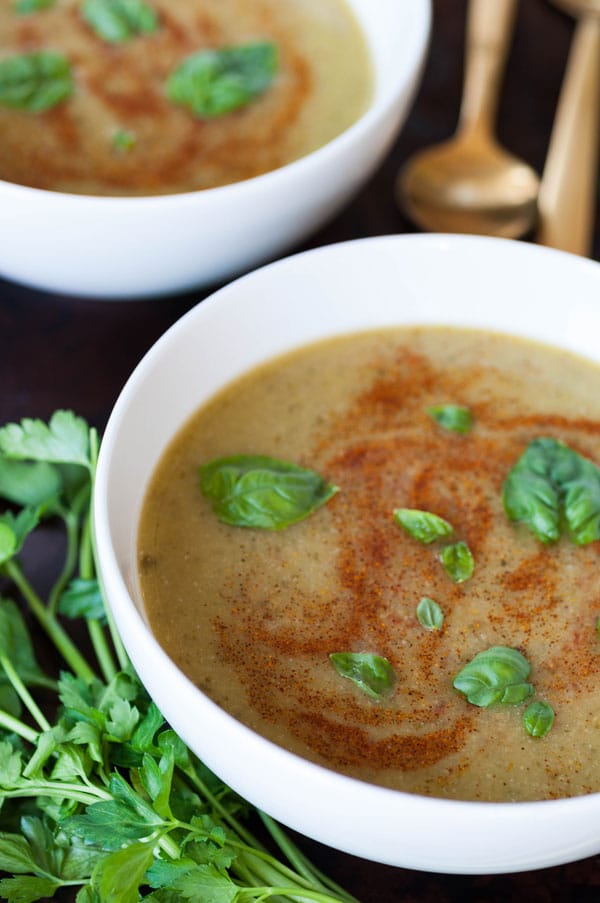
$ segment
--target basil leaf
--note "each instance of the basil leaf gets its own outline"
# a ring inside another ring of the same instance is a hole
[[[429,630],[440,630],[443,624],[444,616],[440,606],[432,599],[428,597],[423,597],[418,604],[416,611],[417,619],[422,626]]]
[[[524,523],[541,542],[550,543],[558,540],[564,526],[571,541],[580,546],[600,539],[600,468],[561,442],[552,438],[540,437],[531,442],[509,473],[503,485],[502,496],[504,508],[511,521]]]
[[[307,517],[327,501],[337,492],[338,488],[327,482],[313,470],[301,468],[295,464],[259,455],[239,455],[217,459],[200,467],[200,483],[202,494],[212,502],[212,509],[222,522],[235,526],[252,527],[274,530],[280,530]]]
[[[469,408],[464,406],[453,404],[447,404],[445,405],[432,406],[427,409],[427,413],[441,426],[446,430],[465,434],[470,431],[473,425],[473,415]]]
[[[129,153],[135,147],[137,139],[134,133],[125,129],[118,129],[113,133],[112,140],[112,148],[118,153]]]
[[[560,535],[560,494],[559,489],[552,480],[552,465],[555,448],[555,440],[541,438],[532,441],[509,473],[504,482],[502,492],[503,507],[511,521],[524,523],[541,542],[548,543],[556,541]]]
[[[50,7],[54,5],[55,0],[15,0],[14,4],[14,8],[17,13],[21,15],[26,15],[40,11]]]
[[[471,552],[467,544],[463,540],[459,542],[445,546],[440,553],[440,559],[445,570],[449,577],[456,583],[462,583],[472,576],[474,569],[474,560]]]
[[[277,70],[277,48],[272,42],[257,42],[238,46],[203,50],[189,57],[180,64],[169,77],[166,83],[167,96],[172,102],[188,107],[195,116],[206,118],[213,118],[229,113],[246,105],[269,87]]]
[[[158,18],[156,12],[142,0],[85,0],[81,8],[81,16],[100,38],[110,43],[121,43],[129,40],[140,34],[148,34],[154,32],[158,27]]]
[[[428,544],[451,534],[453,530],[452,526],[438,515],[425,511],[414,509],[401,508],[394,511],[394,519],[411,536],[424,544]]]
[[[391,690],[395,679],[395,672],[388,659],[372,653],[337,652],[329,655],[330,660],[338,674],[350,680],[371,698],[379,699]]]
[[[544,737],[550,730],[554,722],[555,714],[553,709],[550,704],[544,701],[538,700],[530,704],[525,711],[523,715],[523,725],[528,734],[533,737]]]
[[[37,51],[11,56],[0,61],[0,105],[35,113],[47,110],[59,104],[72,94],[74,86],[69,60],[61,54],[49,51]]]
[[[533,686],[525,681],[530,674],[530,664],[518,650],[503,646],[495,646],[477,654],[459,673],[454,679],[453,687],[465,695],[469,702],[480,707],[487,707],[496,703],[509,704],[519,704],[533,693]]]

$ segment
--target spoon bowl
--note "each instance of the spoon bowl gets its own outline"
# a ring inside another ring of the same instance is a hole
[[[427,230],[488,235],[512,238],[518,237],[529,231],[536,220],[539,178],[533,169],[492,141],[472,135],[460,136],[425,150],[411,159],[399,176],[397,187],[399,200],[411,219]]]

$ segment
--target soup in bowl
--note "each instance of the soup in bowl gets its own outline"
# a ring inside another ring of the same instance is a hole
[[[238,792],[292,828],[353,854],[395,865],[443,872],[486,873],[538,868],[590,855],[600,848],[591,828],[600,806],[600,777],[595,770],[599,598],[597,593],[600,463],[600,350],[597,345],[600,267],[580,258],[507,240],[453,236],[399,236],[337,245],[289,258],[233,282],[188,313],[149,352],[122,391],[103,438],[96,488],[95,519],[100,571],[110,605],[134,665],[166,718],[199,756]]]
[[[418,0],[399,6],[391,0],[373,4],[360,0],[259,0],[255,2],[202,0],[141,0],[133,14],[105,0],[61,1],[49,5],[7,4],[0,12],[0,30],[5,38],[0,58],[0,224],[4,223],[0,275],[45,289],[101,297],[130,297],[174,293],[221,280],[274,256],[324,222],[369,178],[396,136],[410,108],[425,55],[430,23],[430,0]]]

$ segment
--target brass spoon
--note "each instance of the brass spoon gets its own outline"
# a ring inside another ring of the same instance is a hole
[[[417,224],[430,231],[473,233],[515,238],[529,232],[537,217],[538,176],[532,168],[500,147],[494,137],[493,124],[495,120],[499,90],[516,12],[517,0],[471,0],[468,14],[465,77],[457,134],[450,140],[420,152],[411,158],[399,175],[396,190],[397,201]]]
[[[594,217],[600,138],[600,0],[553,0],[557,5],[576,15],[579,20],[574,33],[543,173],[539,198],[539,225],[537,240],[540,244],[587,256],[592,253]]]

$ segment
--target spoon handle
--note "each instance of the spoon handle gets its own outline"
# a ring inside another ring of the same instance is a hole
[[[518,0],[470,0],[467,19],[464,84],[459,123],[461,132],[478,131],[491,133],[495,119],[501,83],[512,35]]]
[[[598,172],[598,158],[600,134],[600,17],[588,16],[581,19],[575,30],[558,104],[540,189],[538,243],[585,256],[591,254]]]

